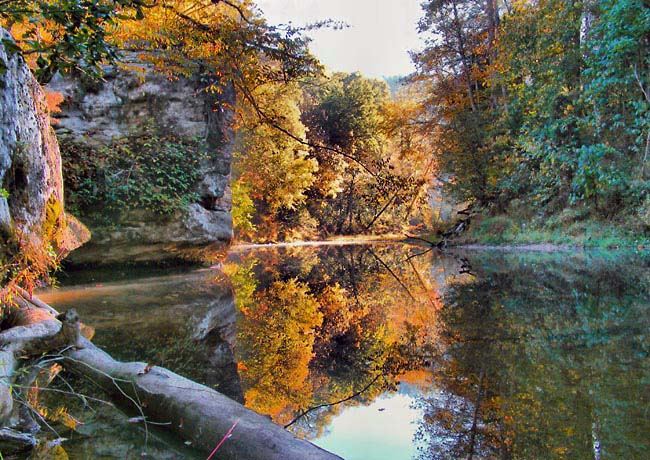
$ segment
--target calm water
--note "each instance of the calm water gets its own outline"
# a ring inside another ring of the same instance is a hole
[[[235,249],[220,268],[151,276],[123,274],[120,281],[106,281],[115,275],[88,272],[60,277],[63,287],[40,295],[59,310],[75,306],[84,321],[97,329],[94,341],[120,359],[154,362],[213,387],[290,427],[294,432],[350,460],[473,459],[648,459],[650,450],[650,256],[633,254],[466,252],[443,254],[403,245],[336,246]],[[81,411],[76,415],[86,423],[63,446],[71,458],[139,458],[144,447],[144,430],[119,412],[100,408],[97,412]],[[149,459],[205,458],[162,432],[151,432],[146,447]],[[300,417],[307,409],[322,406]]]

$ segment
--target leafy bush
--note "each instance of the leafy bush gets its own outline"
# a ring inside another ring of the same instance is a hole
[[[481,222],[479,233],[486,235],[492,235],[505,237],[507,235],[512,235],[517,233],[518,227],[514,221],[507,217],[502,215],[488,218]]]
[[[566,208],[560,212],[554,214],[546,217],[545,218],[544,222],[541,223],[543,228],[547,230],[563,230],[573,225],[574,223],[583,221],[589,218],[589,208],[585,206],[578,206],[571,208]]]
[[[87,216],[107,214],[128,210],[143,209],[162,215],[169,215],[200,199],[193,190],[199,178],[200,162],[205,156],[198,141],[169,134],[162,134],[153,129],[146,129],[146,133],[133,134],[123,138],[114,139],[109,145],[97,149],[65,138],[61,140],[64,176],[69,206],[80,214]]]

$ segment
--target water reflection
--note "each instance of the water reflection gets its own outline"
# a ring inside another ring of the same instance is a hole
[[[504,256],[486,254],[471,258],[478,275],[474,278],[448,282],[439,319],[443,327],[440,346],[445,351],[434,360],[436,384],[449,395],[449,399],[422,399],[420,406],[426,413],[418,433],[428,447],[422,451],[421,459],[493,458],[498,459],[647,459],[650,399],[648,330],[650,314],[648,257],[592,257],[587,254],[572,256],[542,255]]]
[[[315,442],[321,447],[336,452],[347,460],[365,460],[371,458],[377,460],[411,459],[417,454],[417,444],[413,442],[417,428],[417,421],[423,418],[422,411],[417,408],[416,400],[421,394],[419,390],[409,391],[408,385],[402,384],[397,392],[387,392],[380,395],[373,401],[367,405],[359,405],[346,408],[333,418],[323,434]]]
[[[336,402],[357,394],[356,403],[367,404],[388,387],[395,386],[398,376],[407,371],[422,368],[425,363],[424,349],[436,339],[438,300],[435,278],[424,276],[430,268],[427,258],[410,258],[410,248],[390,246],[347,246],[305,250],[293,248],[241,254],[235,263],[226,267],[237,293],[236,302],[239,313],[236,354],[247,405],[260,412],[270,414],[277,423],[288,424],[310,407],[321,406],[292,425],[292,429],[308,437],[318,437],[331,417],[341,409]]]
[[[643,459],[647,457],[650,404],[648,331],[650,324],[650,258],[632,255],[466,253],[442,254],[402,245],[346,246],[258,248],[233,252],[220,270],[209,270],[98,286],[70,287],[43,295],[58,308],[75,305],[84,319],[98,329],[95,341],[122,359],[150,360],[212,386],[328,448],[351,458],[360,453],[368,459]],[[373,419],[389,433],[381,435],[368,424]],[[370,443],[377,451],[362,447]]]

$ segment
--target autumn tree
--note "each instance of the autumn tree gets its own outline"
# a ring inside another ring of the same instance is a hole
[[[57,71],[70,72],[81,71],[93,77],[100,76],[102,72],[101,65],[105,62],[114,62],[117,58],[117,49],[109,40],[110,29],[120,20],[126,18],[141,18],[147,3],[142,0],[59,0],[47,1],[25,0],[1,0],[0,5],[0,25],[8,29],[16,41],[14,52],[20,52],[29,59],[40,82],[47,83]]]
[[[502,105],[502,95],[497,82],[491,80],[491,66],[495,58],[496,27],[499,22],[499,12],[495,2],[470,0],[435,0],[423,3],[424,15],[419,24],[419,32],[425,37],[426,45],[422,51],[412,55],[418,69],[412,79],[422,92],[423,108],[422,121],[426,123],[438,147],[436,155],[441,174],[439,178],[446,181],[450,189],[460,199],[485,203],[496,200],[498,193],[496,184],[500,178],[502,140],[498,120]]]
[[[254,89],[253,95],[260,105],[268,107],[267,114],[281,126],[281,131],[259,119],[253,107],[244,106],[241,111],[241,126],[238,131],[234,167],[233,199],[236,212],[243,212],[249,202],[248,216],[236,215],[235,228],[239,237],[252,237],[259,234],[269,241],[287,237],[295,226],[281,220],[283,216],[294,213],[303,232],[307,229],[309,217],[304,208],[306,197],[305,193],[314,183],[318,168],[318,162],[309,156],[306,138],[306,130],[300,119],[299,105],[302,93],[296,84],[282,84],[272,83]]]
[[[383,82],[366,78],[355,72],[354,74],[335,74],[328,80],[314,81],[305,87],[306,97],[303,106],[303,120],[307,126],[313,154],[319,163],[320,177],[310,191],[309,210],[321,223],[323,231],[328,234],[364,233],[381,229],[399,228],[407,221],[408,210],[427,182],[424,166],[420,168],[416,159],[419,151],[414,143],[409,144],[407,109],[399,117],[398,101],[390,99],[387,85]]]

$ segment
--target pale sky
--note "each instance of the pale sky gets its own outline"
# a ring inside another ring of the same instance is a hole
[[[331,19],[345,21],[350,27],[343,30],[320,30],[309,33],[313,40],[310,46],[312,51],[330,71],[360,72],[367,76],[376,77],[408,74],[415,70],[406,51],[421,47],[416,31],[416,24],[421,15],[420,0],[258,0],[257,3],[270,24],[288,23],[290,21],[295,25],[301,25],[323,19]]]
[[[415,438],[417,423],[423,416],[422,410],[414,408],[413,404],[415,400],[412,396],[400,393],[385,393],[367,406],[360,405],[345,408],[331,420],[324,433],[320,438],[312,440],[315,444],[348,460],[408,460],[414,458],[417,453],[418,442]]]

